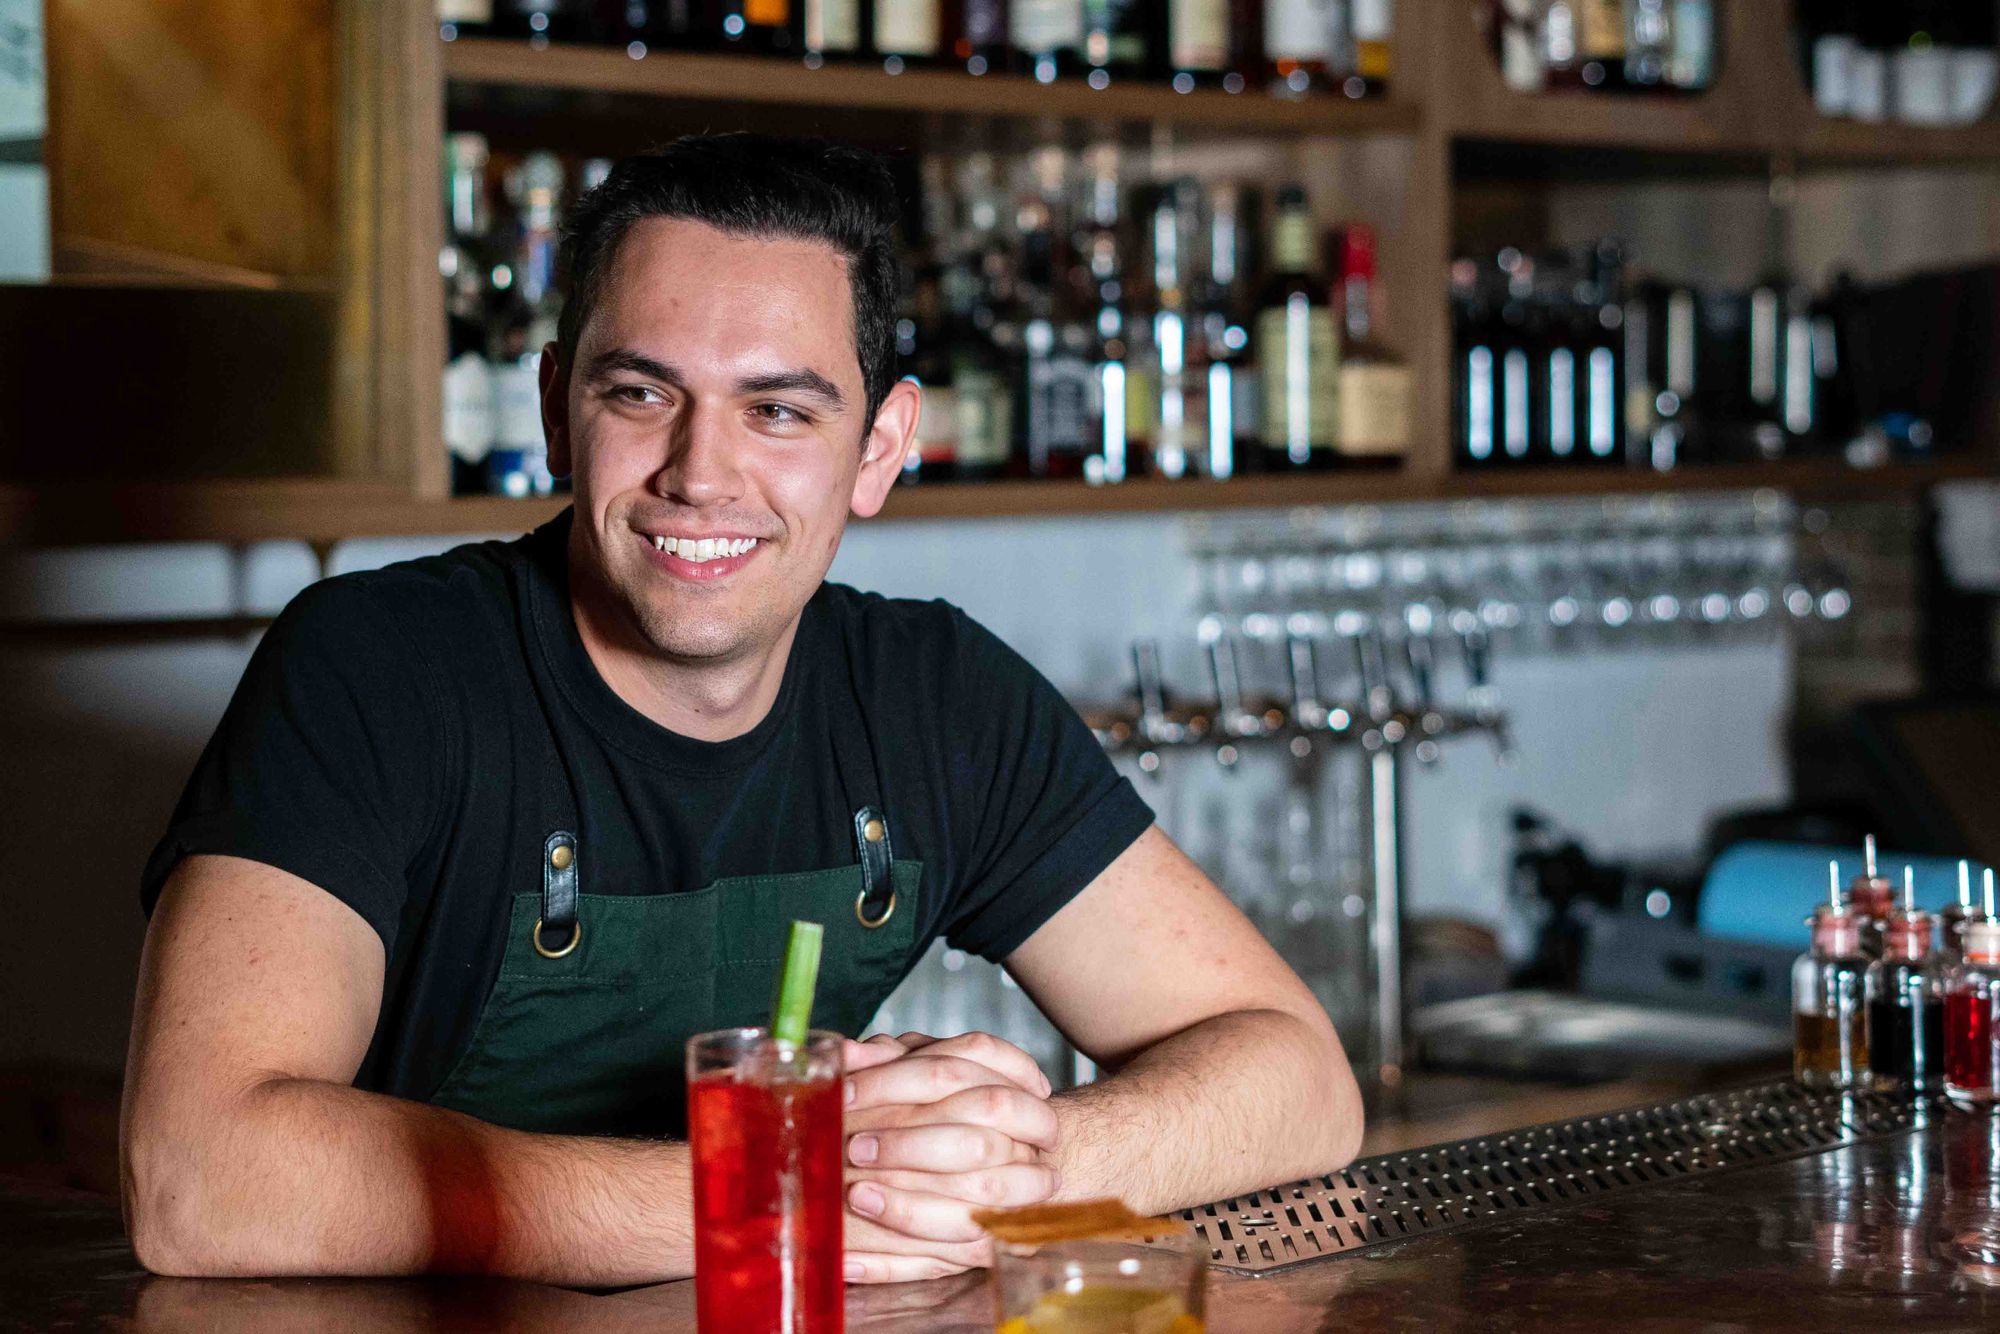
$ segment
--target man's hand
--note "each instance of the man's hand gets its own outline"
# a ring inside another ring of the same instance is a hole
[[[969,1215],[974,1207],[1005,1207],[1038,1203],[1051,1197],[1059,1184],[1053,1162],[1059,1127],[1047,1100],[1051,1087],[1032,1058],[1019,1048],[982,1032],[945,1039],[909,1033],[848,1044],[847,1150],[849,1165],[846,1277],[850,1282],[891,1282],[944,1276],[990,1262],[990,1244]]]

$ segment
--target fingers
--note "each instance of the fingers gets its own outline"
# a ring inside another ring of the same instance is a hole
[[[971,1241],[947,1241],[899,1233],[850,1211],[845,1221],[845,1246],[848,1256],[863,1255],[923,1258],[950,1266],[949,1272],[990,1265],[992,1253],[992,1242],[982,1235]]]
[[[843,1062],[845,1073],[850,1075],[885,1064],[904,1054],[904,1049],[896,1040],[885,1035],[878,1035],[862,1043],[849,1039],[843,1042]]]
[[[843,1277],[849,1284],[881,1284],[913,1282],[946,1277],[964,1272],[973,1266],[954,1264],[927,1256],[848,1251],[843,1260]]]
[[[932,1104],[974,1087],[993,1086],[1007,1089],[1022,1097],[1033,1097],[989,1067],[964,1058],[918,1052],[859,1072],[849,1077],[853,1095],[846,1104],[850,1112],[894,1104]]]
[[[936,1240],[959,1241],[976,1239],[981,1231],[970,1223],[970,1211],[976,1208],[1016,1208],[1045,1202],[1054,1197],[1060,1183],[1058,1171],[1050,1164],[1022,1163],[958,1174],[899,1173],[865,1174],[850,1181],[847,1198],[852,1212],[899,1233]]]
[[[988,1033],[975,1031],[948,1038],[938,1038],[915,1032],[904,1033],[895,1040],[908,1052],[922,1051],[926,1056],[954,1056],[983,1065],[1002,1075],[1024,1090],[1045,1098],[1052,1094],[1052,1086],[1032,1056],[1018,1046]]]
[[[1014,1108],[1001,1125],[948,1118],[949,1104],[941,1104],[935,1109],[911,1109],[912,1115],[926,1118],[923,1124],[859,1128],[847,1141],[847,1160],[856,1167],[947,1173],[972,1171],[1015,1163],[1036,1161],[1055,1145],[1054,1116],[1031,1107]],[[928,1119],[934,1110],[938,1120]]]

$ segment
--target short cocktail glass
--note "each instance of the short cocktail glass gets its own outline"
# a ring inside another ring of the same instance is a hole
[[[699,1034],[687,1042],[688,1121],[693,1177],[697,1315],[701,1330],[789,1334],[840,1334],[843,1329],[842,1038],[814,1030],[802,1046],[775,1042],[762,1027]]]
[[[1191,1233],[1181,1232],[1139,1242],[1099,1238],[1058,1241],[1030,1247],[997,1242],[993,1280],[998,1334],[1203,1334],[1207,1263]]]

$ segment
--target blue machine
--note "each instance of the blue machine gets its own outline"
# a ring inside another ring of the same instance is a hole
[[[1706,935],[1803,951],[1809,939],[1803,922],[1828,896],[1828,861],[1837,861],[1843,887],[1863,872],[1863,860],[1860,848],[1746,840],[1730,846],[1716,858],[1707,873],[1696,904],[1697,928]],[[1912,865],[1916,906],[1933,912],[1958,899],[1957,859],[1878,852],[1877,871],[1901,892],[1903,866]],[[1974,866],[1973,888],[1978,894],[1980,867]]]

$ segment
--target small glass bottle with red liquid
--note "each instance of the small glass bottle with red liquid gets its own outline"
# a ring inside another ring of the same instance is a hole
[[[1874,835],[1870,834],[1864,837],[1864,864],[1862,873],[1851,882],[1847,891],[1847,902],[1850,908],[1861,920],[1861,944],[1864,953],[1871,959],[1882,957],[1887,920],[1895,905],[1895,888],[1888,879],[1878,874],[1877,847]]]
[[[1955,1102],[1988,1108],[2000,1101],[2000,1025],[1995,1025],[2000,1009],[2000,919],[1994,916],[1994,882],[1990,870],[1984,879],[1984,912],[1966,924],[1964,959],[1950,972],[1945,995],[1945,1093]]]
[[[1963,960],[1963,937],[1967,922],[1978,915],[1974,902],[1970,862],[1962,858],[1958,864],[1958,897],[1956,902],[1946,905],[1940,915],[1940,934],[1938,958],[1942,966],[1948,968]]]
[[[1865,985],[1869,960],[1862,952],[1862,919],[1842,903],[1838,862],[1829,862],[1830,898],[1808,921],[1812,929],[1812,948],[1796,960],[1792,973],[1795,1027],[1795,1079],[1804,1087],[1820,1090],[1866,1089],[1869,1081]]]
[[[1883,957],[1867,968],[1868,1060],[1876,1088],[1918,1093],[1935,1092],[1943,1081],[1943,976],[1932,954],[1933,917],[1914,907],[1913,871],[1905,866],[1902,908],[1888,916]]]

